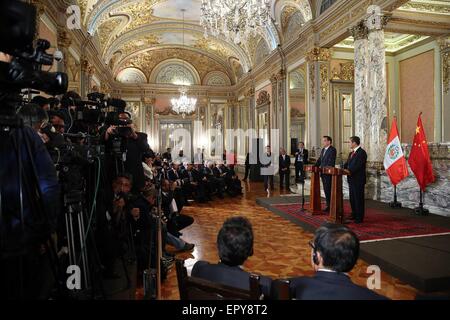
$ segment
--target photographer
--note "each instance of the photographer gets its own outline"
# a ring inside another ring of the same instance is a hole
[[[145,178],[142,162],[143,154],[154,154],[147,142],[147,135],[143,133],[134,130],[129,112],[120,112],[118,115],[118,121],[115,123],[101,129],[101,139],[106,147],[106,151],[108,155],[107,159],[109,170],[117,175],[122,171],[129,172],[133,179],[132,191],[140,191],[145,185],[144,176]]]
[[[50,138],[47,134],[41,131],[41,129],[47,126],[49,118],[47,112],[36,104],[27,104],[22,106],[18,112],[18,116],[20,117],[25,125],[33,129],[41,138],[44,143],[48,142]]]
[[[0,263],[0,287],[5,288],[2,292],[2,298],[12,299],[17,298],[45,298],[48,293],[43,290],[45,286],[52,282],[48,248],[47,243],[48,238],[56,230],[59,208],[58,209],[59,187],[54,166],[41,138],[29,127],[24,127],[19,134],[16,128],[10,132],[0,132],[1,149],[0,156],[0,193],[2,198],[9,200],[2,203],[0,228],[2,236],[2,247]],[[31,181],[34,171],[37,175],[38,185],[41,192],[45,212],[42,217],[36,208],[37,202],[31,190]],[[20,185],[17,178],[20,170],[22,166],[22,176],[27,178]],[[29,143],[30,151],[29,153],[25,143],[19,143],[17,135],[21,135],[22,142],[26,139]],[[23,221],[21,217],[20,198],[23,194]],[[21,158],[17,157],[18,153],[16,151],[20,152]]]

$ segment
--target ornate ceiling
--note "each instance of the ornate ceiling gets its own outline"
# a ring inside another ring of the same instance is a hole
[[[224,38],[204,37],[204,31],[199,24],[201,0],[78,0],[81,7],[83,24],[89,34],[93,36],[103,60],[111,69],[118,80],[128,82],[143,80],[143,74],[147,81],[151,81],[152,70],[165,59],[186,59],[197,70],[202,82],[207,73],[217,71],[228,78],[220,80],[215,76],[214,83],[226,82],[233,84],[256,64],[263,63],[265,58],[282,42],[288,40],[284,33],[295,34],[302,25],[312,19],[312,11],[308,0],[272,0],[272,14],[274,21],[266,28],[260,30],[257,36],[240,45],[228,42]],[[185,22],[183,25],[181,9],[186,9]],[[136,68],[125,74],[123,70],[130,67]],[[185,35],[183,47],[183,29]]]
[[[428,38],[427,36],[407,34],[389,32],[385,32],[384,37],[385,35],[385,48],[386,52],[394,53],[408,47],[412,45]],[[335,47],[342,48],[353,48],[353,37],[349,37],[339,43],[335,45]]]

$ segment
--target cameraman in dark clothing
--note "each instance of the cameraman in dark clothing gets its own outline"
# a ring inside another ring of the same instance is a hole
[[[101,140],[105,143],[108,156],[107,161],[108,172],[115,172],[115,176],[121,172],[127,172],[131,174],[133,179],[133,183],[132,190],[136,192],[141,190],[145,185],[145,179],[142,161],[144,154],[154,154],[150,148],[147,141],[147,135],[143,133],[134,130],[129,112],[120,112],[118,115],[118,122],[101,131]]]
[[[15,299],[19,298],[24,299],[48,298],[44,288],[49,285],[51,274],[48,243],[49,236],[56,230],[59,209],[58,205],[59,187],[54,166],[46,149],[41,139],[32,128],[24,127],[22,131],[14,129],[9,132],[3,130],[0,134],[0,196],[2,200],[0,225],[1,243],[0,270],[0,283],[1,291],[0,298]],[[36,192],[32,186],[34,171],[37,176],[38,186],[42,195],[42,204],[45,209],[40,216],[38,209],[39,205],[35,198]],[[22,185],[17,181],[22,167]],[[25,139],[29,144],[29,152],[28,154]],[[20,151],[21,159],[16,153]],[[21,195],[23,206],[21,211]]]

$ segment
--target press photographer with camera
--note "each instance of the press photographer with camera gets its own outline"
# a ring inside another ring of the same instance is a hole
[[[41,137],[37,132],[46,120],[46,113],[38,113],[35,105],[23,105],[22,89],[29,88],[43,91],[49,94],[61,94],[67,90],[68,79],[66,74],[42,71],[42,65],[53,65],[53,56],[45,51],[51,46],[47,40],[39,39],[34,43],[36,11],[34,7],[23,2],[10,0],[0,2],[0,100],[0,240],[0,299],[26,299],[49,298],[51,284],[55,282],[58,272],[52,236],[54,234],[59,216],[59,200],[60,190],[54,166]],[[22,107],[23,112],[21,118],[16,112]]]
[[[123,111],[119,111],[116,118],[108,122],[111,122],[100,129],[101,141],[105,144],[107,157],[107,162],[108,172],[115,173],[115,176],[122,172],[128,172],[132,177],[133,181],[132,192],[139,192],[145,185],[145,177],[142,162],[144,154],[154,154],[147,142],[147,135],[141,132],[137,132],[134,128],[130,113]]]

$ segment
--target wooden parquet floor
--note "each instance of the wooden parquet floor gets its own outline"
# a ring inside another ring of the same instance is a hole
[[[197,260],[204,260],[217,263],[218,259],[216,247],[216,236],[222,224],[227,217],[241,215],[247,217],[252,223],[255,235],[254,248],[254,255],[245,263],[244,268],[249,271],[269,276],[275,278],[282,278],[305,275],[310,277],[313,273],[310,261],[310,249],[308,242],[313,237],[311,233],[257,205],[255,201],[257,197],[269,196],[264,190],[262,183],[248,182],[243,182],[244,190],[244,196],[232,198],[226,196],[224,200],[216,199],[206,204],[193,203],[183,209],[183,213],[190,215],[195,219],[193,225],[183,230],[183,239],[195,244],[195,249],[190,253],[177,254],[178,258],[186,259],[185,264],[189,272]],[[415,298],[417,290],[382,271],[381,280],[381,289],[376,291],[392,299],[410,300]],[[168,277],[162,285],[162,299],[179,299],[175,266],[169,272]],[[353,282],[364,286],[370,274],[367,273],[368,264],[360,259],[350,274]],[[270,196],[280,196],[280,190],[276,190]]]

